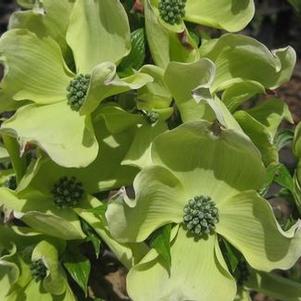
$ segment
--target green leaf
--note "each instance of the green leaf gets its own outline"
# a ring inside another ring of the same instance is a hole
[[[83,232],[87,235],[86,240],[86,241],[90,241],[93,245],[96,257],[97,258],[99,257],[100,251],[102,244],[102,242],[100,238],[96,233],[94,229],[86,222],[82,219],[81,221]],[[87,212],[91,212],[92,210],[93,209],[88,209]],[[95,214],[94,211],[93,213]],[[96,207],[95,209],[97,209]],[[104,213],[103,214],[104,216]]]
[[[223,253],[225,257],[227,263],[228,261],[230,268],[230,270],[232,274],[232,276],[235,272],[239,263],[239,258],[237,250],[236,250],[225,240],[223,240],[223,244],[225,247],[225,252],[223,252]]]
[[[140,28],[131,33],[131,40],[132,48],[130,54],[124,58],[121,62],[119,66],[119,71],[120,69],[122,73],[127,72],[131,73],[133,68],[137,70],[141,68],[145,59],[146,54],[145,51],[145,39],[146,39],[145,35],[144,28]]]
[[[301,157],[301,123],[300,123],[296,126],[294,136],[293,151],[296,157],[300,159]]]
[[[90,73],[95,66],[104,62],[109,61],[113,63],[117,63],[130,52],[131,47],[130,38],[130,30],[127,15],[122,5],[119,0],[77,0],[73,8],[70,18],[70,23],[67,32],[66,39],[73,52],[78,73]]]
[[[294,192],[293,183],[293,179],[289,171],[284,164],[278,164],[278,167],[276,171],[274,181],[283,187],[287,188],[292,194]]]
[[[279,131],[274,138],[274,143],[276,146],[278,151],[279,151],[283,148],[287,146],[292,144],[294,137],[294,131],[289,129],[284,129],[286,130]]]
[[[157,230],[153,233],[152,234],[150,240],[150,246],[155,249],[158,253],[163,259],[163,263],[167,270],[170,272],[171,266],[171,259],[170,246],[171,228],[171,224],[168,224]]]
[[[80,287],[84,292],[86,296],[87,294],[87,289],[91,267],[90,261],[79,253],[79,250],[72,250],[74,251],[69,250],[69,251],[65,256],[64,261],[63,263],[69,274]]]

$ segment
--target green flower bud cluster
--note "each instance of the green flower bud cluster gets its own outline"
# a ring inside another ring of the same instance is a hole
[[[17,183],[16,176],[10,176],[8,180],[5,182],[5,186],[10,189],[13,190],[15,190],[17,187]]]
[[[54,199],[55,204],[59,207],[61,208],[72,207],[77,205],[81,200],[84,194],[84,190],[82,186],[82,183],[78,182],[77,181],[75,177],[67,178],[69,177],[62,177],[54,186],[52,192]]]
[[[79,111],[84,101],[89,87],[91,76],[87,74],[88,75],[79,74],[72,80],[67,88],[68,93],[67,94],[68,104],[70,105],[71,109],[75,111]]]
[[[199,238],[205,235],[211,234],[215,229],[215,224],[219,222],[219,217],[218,210],[215,204],[210,197],[202,196],[197,196],[187,202],[189,203],[184,206],[184,213],[183,220],[186,227],[188,231],[194,235],[194,236]]]
[[[151,124],[152,124],[156,123],[159,119],[160,116],[158,112],[152,111],[143,111],[144,116],[145,116],[147,121]]]
[[[249,276],[250,278],[250,273],[247,262],[244,260],[240,260],[240,262],[238,264],[236,271],[236,278],[238,286],[242,286],[244,285],[247,280],[248,282]]]
[[[47,273],[47,267],[46,267],[41,259],[35,261],[34,262],[33,260],[30,266],[31,273],[36,282],[37,282],[44,279],[46,277]]]
[[[184,16],[185,16],[185,8],[186,0],[161,0],[158,7],[159,9],[160,16],[165,22],[170,24],[172,25],[179,24]]]

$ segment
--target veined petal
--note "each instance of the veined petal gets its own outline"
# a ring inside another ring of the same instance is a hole
[[[184,19],[188,21],[212,27],[224,29],[231,32],[241,31],[251,20],[253,17],[255,12],[254,1],[252,0],[241,0],[237,1],[227,0],[217,0],[213,1],[207,0],[187,0],[185,11],[185,15]]]
[[[119,61],[129,53],[131,48],[130,35],[130,29],[127,15],[122,5],[119,0],[77,0],[73,8],[70,19],[70,24],[67,31],[67,41],[73,52],[78,72],[85,73],[90,73],[95,65],[108,61],[115,63]]]
[[[15,100],[30,100],[40,104],[46,104],[60,101],[65,98],[66,93],[66,89],[72,77],[72,74],[65,65],[60,47],[55,41],[48,37],[38,37],[33,33],[26,30],[18,29],[9,31],[2,36],[0,40],[0,61],[4,62],[5,67],[5,75],[0,86],[2,89],[3,93],[11,97]]]
[[[234,280],[228,271],[224,268],[225,264],[222,257],[216,255],[215,248],[218,248],[216,236],[212,235],[206,240],[202,239],[197,241],[191,237],[187,237],[185,232],[181,226],[178,233],[171,247],[171,259],[172,263],[171,268],[170,275],[161,263],[160,257],[154,255],[154,250],[147,254],[138,265],[134,266],[130,271],[127,278],[127,286],[128,292],[131,298],[136,301],[172,301],[195,300],[202,301],[215,300],[232,301],[236,293],[236,285]]]
[[[216,230],[220,234],[242,253],[250,265],[257,270],[266,271],[270,271],[274,269],[290,269],[301,255],[301,231],[296,228],[300,227],[300,223],[295,224],[288,232],[283,231],[277,222],[273,214],[272,209],[269,204],[254,191],[246,191],[226,200],[218,205],[219,209],[220,221],[216,226]]]
[[[121,197],[111,201],[106,212],[106,217],[108,221],[109,230],[114,238],[121,242],[140,242],[145,240],[153,231],[166,224],[171,223],[181,223],[183,216],[183,210],[186,199],[185,192],[180,182],[171,172],[164,168],[159,166],[154,166],[143,169],[134,180],[134,186],[136,197],[134,201],[130,200],[126,201]]]
[[[34,7],[30,10],[22,11],[18,11],[12,14],[9,21],[9,29],[24,28],[29,30],[35,33],[39,36],[49,36],[56,40],[61,47],[64,54],[68,52],[66,40],[65,38],[67,27],[69,23],[69,17],[71,10],[73,6],[73,1],[67,0],[43,0],[43,2],[39,2],[38,8]]]
[[[25,147],[28,142],[36,144],[42,148],[51,158],[54,161],[58,164],[65,167],[85,167],[95,160],[98,152],[98,144],[90,121],[89,116],[80,116],[78,112],[72,111],[65,101],[49,105],[40,106],[32,105],[25,106],[18,110],[14,116],[2,124],[1,131],[18,138],[21,147]]]
[[[244,136],[232,130],[223,129],[219,128],[215,129],[210,123],[204,121],[187,123],[180,126],[173,130],[164,133],[155,138],[152,149],[152,157],[155,164],[162,165],[171,170],[179,179],[185,188],[190,193],[189,198],[201,195],[209,196],[217,203],[222,201],[226,198],[239,192],[249,189],[258,189],[262,184],[264,178],[265,170],[259,153],[255,146]]]
[[[63,176],[70,177],[74,177],[81,182],[85,191],[92,194],[101,191],[111,190],[115,188],[132,184],[133,179],[140,170],[131,166],[122,166],[121,162],[128,151],[133,139],[132,131],[125,131],[119,134],[112,134],[107,130],[104,120],[99,120],[93,124],[98,129],[96,133],[100,149],[95,160],[88,166],[84,168],[67,168],[59,165],[52,161],[49,157],[43,156],[36,161],[34,166],[28,169],[18,186],[18,191],[30,189],[38,190],[48,195],[52,189],[54,184]]]

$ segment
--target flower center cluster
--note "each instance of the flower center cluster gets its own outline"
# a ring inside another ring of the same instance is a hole
[[[143,111],[143,113],[147,121],[151,124],[152,124],[156,123],[159,119],[159,114],[158,112],[150,111]]]
[[[54,186],[52,192],[54,199],[55,204],[59,207],[62,208],[71,207],[75,206],[79,203],[82,198],[84,194],[84,190],[81,183],[77,181],[75,177],[67,178],[69,177],[62,177]]]
[[[91,76],[89,75],[78,74],[70,83],[66,90],[68,91],[67,96],[68,104],[69,104],[72,110],[79,111],[84,101],[89,87]]]
[[[46,267],[41,259],[37,260],[32,262],[30,267],[31,273],[36,282],[44,279],[46,277],[47,273],[47,267]]]
[[[5,182],[5,186],[10,189],[13,190],[15,190],[17,187],[17,183],[16,176],[10,176],[8,180]]]
[[[215,229],[215,225],[219,220],[218,210],[215,204],[210,197],[201,196],[197,196],[187,202],[189,203],[184,206],[184,213],[183,220],[186,227],[188,231],[197,237],[201,237],[204,235],[208,235],[212,233]]]
[[[159,9],[160,17],[167,23],[172,24],[170,25],[178,24],[180,23],[182,19],[185,15],[185,8],[186,0],[161,0],[158,7]]]

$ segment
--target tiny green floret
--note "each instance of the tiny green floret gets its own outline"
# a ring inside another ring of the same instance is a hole
[[[84,102],[89,86],[91,77],[89,74],[83,75],[84,74],[79,74],[72,80],[71,80],[69,85],[67,88],[67,96],[68,104],[70,105],[71,109],[75,111],[79,111],[81,107]]]
[[[41,259],[33,261],[32,262],[30,266],[31,273],[36,282],[43,280],[46,277],[47,273],[47,268]]]
[[[75,206],[80,202],[83,197],[84,193],[84,190],[82,186],[82,183],[78,182],[75,177],[67,178],[69,177],[62,177],[56,184],[55,182],[52,192],[54,199],[55,204],[59,207],[62,208],[71,207]]]
[[[159,119],[160,116],[158,112],[152,111],[143,111],[143,113],[147,121],[151,124],[152,124],[156,123]]]
[[[161,0],[158,7],[159,9],[160,16],[165,22],[170,24],[172,25],[179,24],[184,16],[185,16],[185,10],[186,0]]]
[[[10,189],[13,190],[15,190],[17,187],[17,183],[16,176],[10,176],[8,180],[5,182],[5,186]]]
[[[204,196],[197,196],[187,202],[189,203],[184,206],[184,213],[183,220],[185,225],[188,232],[194,235],[195,237],[200,238],[205,235],[208,235],[214,232],[216,223],[218,224],[219,218],[218,210],[215,204],[210,197]]]

